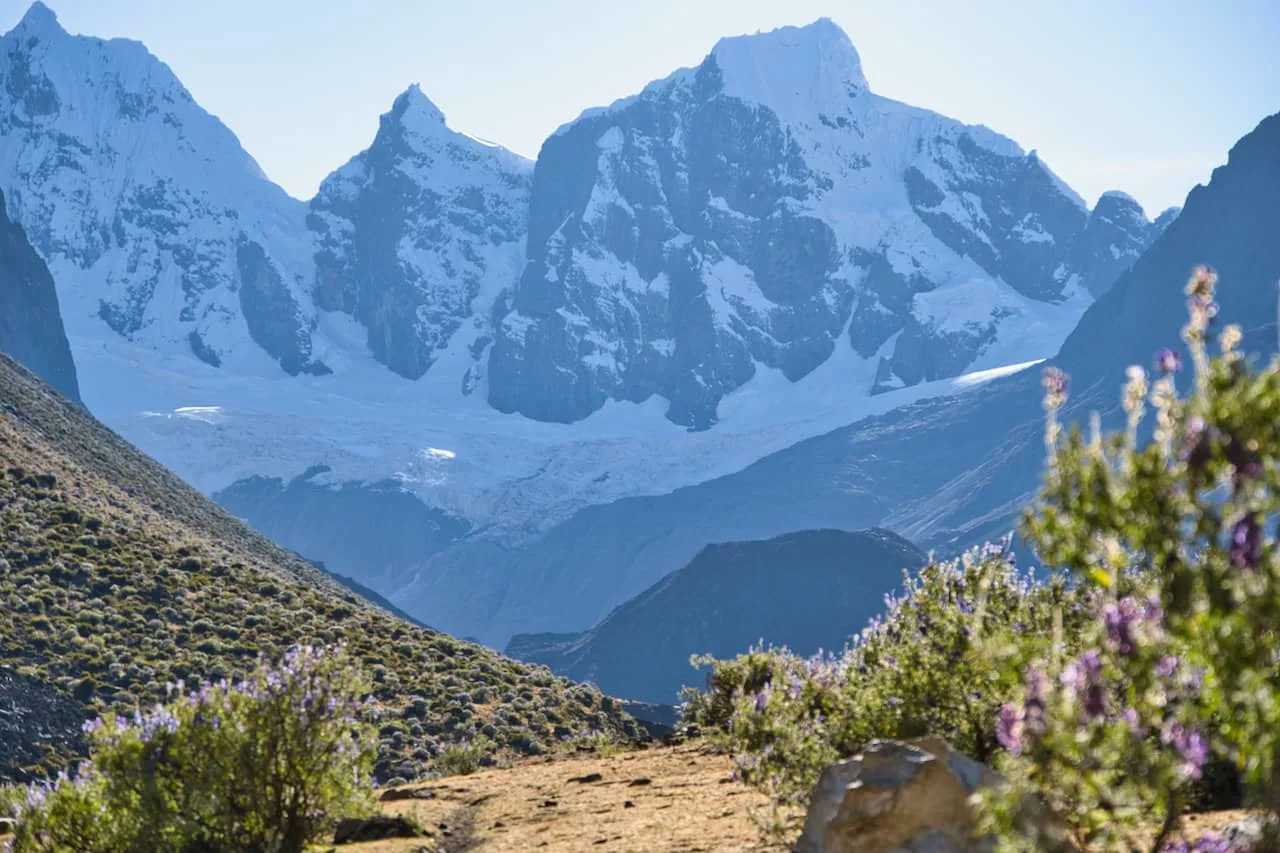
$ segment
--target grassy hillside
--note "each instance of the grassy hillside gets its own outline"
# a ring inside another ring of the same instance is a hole
[[[8,357],[0,358],[0,664],[44,681],[74,697],[87,714],[146,705],[164,697],[168,682],[194,686],[201,678],[235,677],[261,654],[277,656],[294,643],[346,643],[367,668],[385,708],[379,775],[414,777],[446,746],[484,735],[496,748],[517,753],[540,753],[560,743],[600,733],[619,739],[639,731],[613,700],[533,666],[516,663],[486,649],[411,624],[372,605],[296,555],[274,546],[57,394]]]

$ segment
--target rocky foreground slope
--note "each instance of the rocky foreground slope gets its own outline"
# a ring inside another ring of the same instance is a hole
[[[7,357],[0,356],[0,526],[6,532],[0,550],[0,664],[60,690],[87,716],[109,708],[128,711],[164,698],[169,684],[193,686],[203,678],[233,677],[261,655],[278,656],[294,643],[345,644],[368,669],[385,712],[378,769],[381,776],[415,777],[445,745],[486,734],[502,749],[516,753],[545,751],[576,737],[600,733],[625,739],[638,729],[613,700],[536,668],[512,662],[490,651],[408,623],[367,603],[300,558],[270,543],[102,426]]]

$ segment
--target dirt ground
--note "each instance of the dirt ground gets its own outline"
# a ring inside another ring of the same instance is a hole
[[[411,815],[434,834],[432,838],[374,842],[344,846],[338,850],[365,853],[410,853],[425,849],[429,851],[496,853],[543,850],[567,853],[606,851],[619,853],[737,853],[785,850],[780,846],[761,846],[759,833],[747,810],[765,808],[766,798],[731,779],[732,766],[727,756],[710,754],[695,744],[600,756],[525,762],[513,767],[442,779],[420,786],[433,798],[382,803],[384,813]]]

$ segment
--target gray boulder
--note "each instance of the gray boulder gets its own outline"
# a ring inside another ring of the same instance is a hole
[[[946,741],[933,735],[908,741],[874,741],[858,756],[826,767],[811,802],[796,853],[906,853],[930,853],[986,851],[994,848],[989,840],[973,839],[974,823],[968,800],[977,789],[1002,784],[1002,777],[991,769],[952,749]]]

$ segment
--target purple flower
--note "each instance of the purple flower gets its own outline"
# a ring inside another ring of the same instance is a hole
[[[1106,714],[1107,695],[1106,688],[1103,680],[1101,659],[1097,651],[1092,650],[1083,654],[1079,660],[1068,662],[1060,677],[1063,688],[1069,698],[1081,698],[1085,720],[1094,720]]]
[[[1134,625],[1142,615],[1136,600],[1127,596],[1118,602],[1108,603],[1103,609],[1103,618],[1108,634],[1107,647],[1129,656],[1135,651],[1136,646],[1133,634]]]
[[[1055,408],[1066,400],[1069,390],[1069,378],[1066,373],[1056,367],[1051,366],[1045,368],[1042,374],[1042,385],[1046,393],[1046,402]]]
[[[1023,715],[1027,732],[1033,737],[1037,737],[1043,734],[1046,728],[1045,717],[1049,687],[1048,679],[1036,668],[1032,667],[1027,670],[1024,679],[1026,693],[1024,703]]]
[[[1162,726],[1161,739],[1165,744],[1173,746],[1179,755],[1178,771],[1185,779],[1201,779],[1203,766],[1208,757],[1208,746],[1203,736],[1195,729],[1188,729],[1176,720],[1168,719]]]
[[[1159,676],[1166,679],[1171,678],[1176,671],[1179,664],[1179,657],[1167,654],[1161,657],[1157,663],[1156,667],[1156,671]]]
[[[1010,752],[1015,755],[1021,754],[1024,725],[1024,711],[1013,704],[1007,703],[1000,708],[998,714],[996,732],[999,743]]]
[[[1139,737],[1145,736],[1146,728],[1142,725],[1137,710],[1131,707],[1127,707],[1120,715],[1121,719],[1126,722],[1131,733]]]
[[[1230,842],[1224,837],[1215,832],[1208,832],[1198,837],[1194,842],[1189,843],[1185,840],[1178,839],[1167,842],[1161,849],[1160,853],[1231,853],[1232,849]]]
[[[1163,348],[1157,352],[1155,362],[1158,371],[1165,375],[1170,375],[1178,372],[1181,366],[1181,360],[1178,353],[1168,348]]]
[[[1238,568],[1256,568],[1262,560],[1262,529],[1256,512],[1250,512],[1241,517],[1236,523],[1232,533],[1229,554],[1232,564]]]
[[[1194,416],[1186,422],[1181,456],[1192,470],[1200,470],[1207,464],[1211,451],[1206,422],[1199,416]]]

